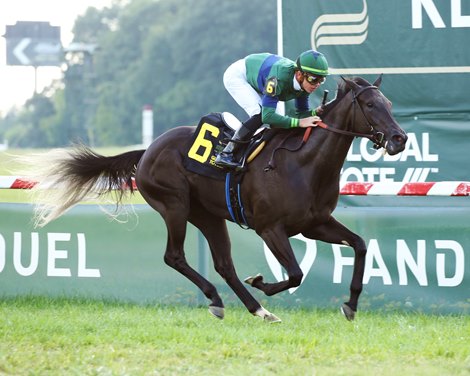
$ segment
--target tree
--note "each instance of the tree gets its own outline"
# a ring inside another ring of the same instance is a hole
[[[240,116],[245,116],[226,92],[222,83],[223,72],[230,63],[252,52],[274,51],[276,46],[275,1],[243,0],[236,2],[219,2],[216,7],[211,0],[170,0],[156,2],[140,1],[130,3],[134,6],[124,14],[119,23],[119,32],[113,34],[95,61],[99,78],[104,77],[106,71],[114,76],[111,80],[118,83],[122,90],[116,90],[118,106],[115,110],[120,113],[121,124],[100,125],[101,129],[113,126],[117,132],[125,127],[127,136],[135,142],[140,141],[140,112],[143,105],[151,104],[155,111],[155,130],[157,135],[177,125],[195,124],[207,112],[230,110]],[[127,54],[120,59],[114,55],[124,50]],[[109,69],[110,63],[115,69]]]
[[[30,146],[31,147],[40,147],[46,145],[47,143],[46,135],[41,128],[41,120],[46,119],[54,115],[55,113],[54,107],[50,99],[45,96],[36,93],[32,98],[27,101],[25,105],[25,110],[21,111],[18,117],[19,123],[22,124],[22,128],[16,127],[10,132],[6,136],[11,140],[10,145],[20,147]]]
[[[152,105],[155,112],[155,135],[160,134],[170,128],[180,125],[195,125],[202,116],[209,112],[222,111],[231,111],[242,119],[246,117],[223,87],[222,78],[224,71],[228,65],[250,53],[276,50],[276,0],[239,0],[235,2],[215,2],[211,0],[123,0],[113,2],[112,7],[99,10],[91,8],[76,20],[74,28],[74,42],[97,46],[91,55],[89,67],[84,60],[76,59],[69,62],[68,68],[64,73],[64,87],[53,94],[51,100],[54,111],[48,115],[26,108],[27,115],[16,116],[10,124],[11,135],[26,142],[22,134],[25,118],[29,118],[35,124],[40,124],[43,134],[39,140],[46,145],[60,146],[78,140],[97,145],[118,145],[139,143],[141,139],[141,114],[143,105]]]

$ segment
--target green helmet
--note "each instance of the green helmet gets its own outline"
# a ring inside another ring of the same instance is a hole
[[[297,67],[300,71],[320,76],[328,76],[328,62],[323,54],[314,50],[309,50],[300,54],[296,61]]]

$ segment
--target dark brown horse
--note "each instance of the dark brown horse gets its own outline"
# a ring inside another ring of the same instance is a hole
[[[288,280],[273,283],[265,281],[261,275],[248,278],[244,281],[269,296],[300,285],[303,276],[288,238],[300,233],[308,238],[330,243],[348,245],[354,249],[355,257],[349,300],[340,307],[348,320],[354,319],[363,285],[366,246],[364,240],[336,220],[332,214],[338,202],[340,171],[355,136],[369,137],[377,147],[383,147],[389,154],[394,155],[404,150],[407,136],[392,116],[391,103],[378,88],[381,80],[380,76],[372,85],[362,78],[344,79],[339,83],[336,98],[324,107],[322,127],[315,127],[306,143],[295,153],[278,147],[292,148],[302,142],[305,129],[277,131],[262,153],[249,164],[241,188],[246,220],[267,245],[288,274]],[[86,148],[79,148],[67,151],[53,161],[49,155],[46,160],[46,168],[40,175],[31,177],[39,181],[38,187],[57,185],[58,198],[38,188],[37,224],[42,226],[61,215],[67,209],[93,194],[101,195],[113,191],[118,194],[115,201],[120,205],[122,196],[132,184],[131,178],[135,176],[136,186],[149,205],[161,214],[169,231],[164,261],[198,286],[210,301],[209,311],[221,319],[224,315],[224,305],[215,287],[187,263],[183,247],[188,221],[196,226],[208,241],[215,268],[251,313],[272,322],[280,320],[262,307],[237,276],[231,256],[231,245],[225,221],[231,218],[225,201],[224,182],[201,176],[185,169],[182,162],[196,128],[188,126],[175,128],[158,137],[147,150],[137,150],[110,157],[101,156]],[[38,160],[32,159],[36,169]],[[265,169],[270,163],[273,168]]]

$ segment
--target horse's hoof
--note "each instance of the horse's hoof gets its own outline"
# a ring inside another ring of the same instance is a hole
[[[264,321],[265,321],[271,324],[276,323],[280,323],[283,321],[280,318],[275,315],[271,313],[270,314],[264,317]]]
[[[263,277],[259,272],[257,275],[248,277],[244,280],[244,282],[252,286],[254,282],[259,280],[262,281]]]
[[[222,320],[224,317],[224,308],[222,307],[213,306],[209,306],[209,312],[214,316],[217,318]]]
[[[261,307],[254,313],[254,315],[260,317],[265,321],[269,323],[279,323],[283,321],[280,318],[266,310],[265,308]]]
[[[342,313],[348,321],[353,321],[355,317],[355,311],[352,310],[346,303],[342,304],[341,308],[340,308]]]

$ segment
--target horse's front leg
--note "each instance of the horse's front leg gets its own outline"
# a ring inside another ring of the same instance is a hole
[[[275,283],[265,283],[261,275],[245,279],[245,282],[259,289],[269,296],[281,292],[290,288],[299,286],[303,277],[303,273],[296,259],[287,235],[282,226],[278,226],[261,232],[260,235],[273,254],[289,275],[287,280]]]
[[[336,244],[349,245],[354,249],[355,255],[353,273],[350,289],[350,297],[349,301],[344,303],[341,309],[346,318],[350,321],[354,319],[358,304],[359,297],[363,288],[363,278],[365,266],[365,260],[367,249],[364,240],[359,236],[351,231],[342,224],[332,217],[326,223],[319,225],[302,233],[305,237],[322,241],[329,243]]]

